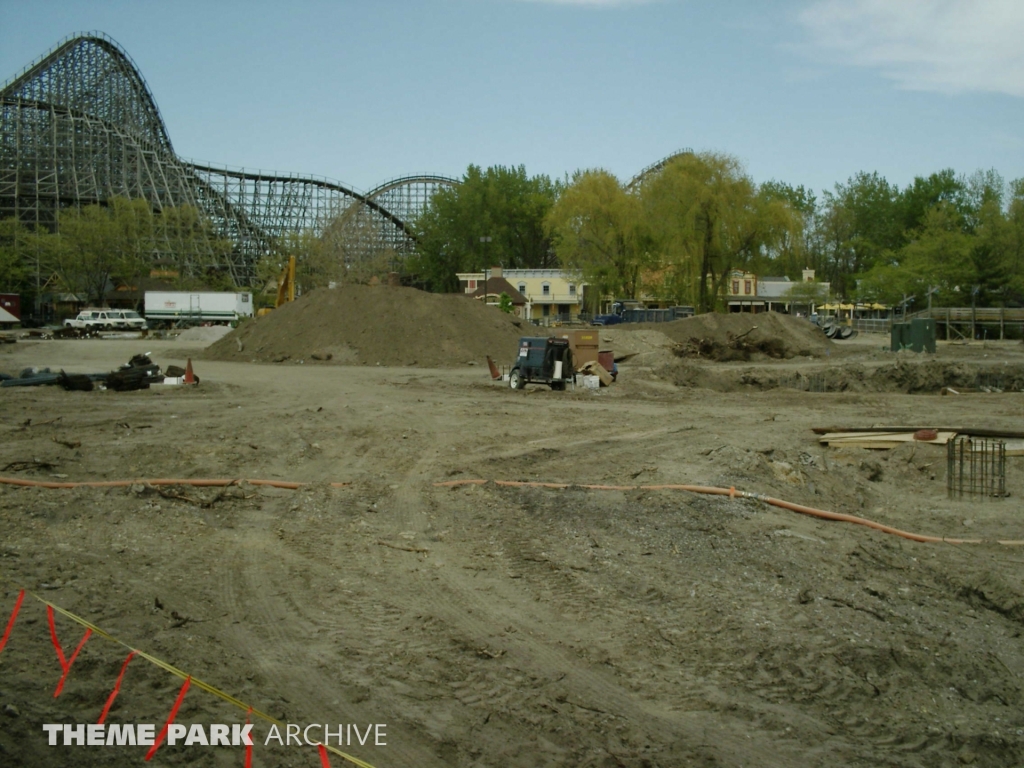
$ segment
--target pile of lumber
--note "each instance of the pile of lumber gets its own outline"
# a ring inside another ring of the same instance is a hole
[[[855,447],[881,449],[893,449],[904,443],[915,442],[944,445],[954,438],[957,432],[947,431],[925,430],[920,433],[916,431],[910,432],[901,431],[885,432],[849,432],[843,431],[826,433],[819,438],[819,443],[833,447]]]
[[[854,447],[878,449],[892,449],[909,442],[944,445],[958,435],[964,435],[973,437],[1001,439],[1005,441],[1006,456],[1024,456],[1024,432],[964,427],[879,426],[855,428],[831,427],[813,428],[814,432],[819,435],[819,443],[833,447]]]

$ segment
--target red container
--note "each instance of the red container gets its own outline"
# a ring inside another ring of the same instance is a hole
[[[598,352],[598,362],[604,369],[610,373],[613,371],[614,363],[614,353],[610,350],[606,350]]]
[[[0,308],[11,314],[20,321],[21,317],[20,296],[16,294],[0,293]]]

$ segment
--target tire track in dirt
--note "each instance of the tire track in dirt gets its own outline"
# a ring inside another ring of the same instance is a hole
[[[704,659],[706,652],[695,647],[685,648],[688,632],[671,636],[680,605],[693,604],[694,623],[698,620],[698,609],[714,606],[712,602],[684,594],[690,588],[670,573],[671,562],[662,567],[663,579],[652,577],[650,564],[644,576],[620,568],[605,582],[614,585],[610,591],[585,582],[600,566],[581,568],[569,562],[557,563],[537,549],[553,544],[560,537],[564,548],[569,546],[566,542],[581,538],[570,522],[547,523],[534,519],[528,523],[518,520],[500,530],[505,535],[503,549],[518,555],[507,560],[546,602],[559,606],[562,612],[578,611],[581,600],[590,607],[586,613],[598,616],[601,626],[614,628],[607,633],[619,640],[600,643],[614,658],[616,667],[628,669],[630,679],[643,678],[644,691],[657,691],[660,698],[679,708],[706,708],[708,703],[727,700],[721,686],[737,687],[758,695],[760,686],[743,676],[733,660],[722,662],[706,659],[689,671],[684,668],[694,660],[687,657],[687,650]],[[745,595],[741,589],[730,593],[730,609],[735,617],[757,612],[763,598],[757,594]],[[683,669],[690,690],[680,696],[679,686],[669,683],[658,668],[664,667],[666,657],[674,658]],[[826,727],[818,717],[787,709],[790,718],[799,721],[802,728],[820,738],[825,735]],[[780,708],[765,701],[732,707],[753,720],[761,710]],[[600,636],[600,627],[583,614],[576,619],[590,625],[579,633],[591,637]],[[717,668],[730,673],[720,684],[710,684],[708,672]],[[550,495],[561,496],[565,492],[549,491]],[[782,725],[774,729],[784,737]],[[537,540],[546,534],[547,542]]]
[[[582,661],[569,651],[561,647],[564,641],[549,631],[564,622],[563,617],[518,588],[509,588],[510,580],[491,579],[488,593],[467,583],[460,572],[464,557],[454,547],[438,544],[431,554],[452,563],[452,568],[437,568],[437,580],[425,583],[429,590],[426,598],[407,601],[408,595],[395,596],[396,602],[405,603],[407,608],[426,604],[451,632],[498,644],[510,657],[510,663],[525,664],[537,671],[564,670],[559,686],[568,691],[563,700],[575,699],[576,710],[603,713],[627,723],[644,723],[648,739],[656,732],[668,742],[684,742],[707,752],[716,752],[724,759],[758,762],[779,752],[779,742],[759,743],[749,740],[745,726],[723,722],[721,718],[667,711],[656,703],[640,701],[634,692],[624,690],[613,674],[596,671],[592,663]],[[424,517],[419,511],[437,491],[424,484],[432,459],[422,457],[408,472],[391,499],[390,508],[399,527],[424,530]],[[522,626],[513,639],[507,636],[498,639],[496,629],[502,626],[503,615],[519,616]],[[574,606],[585,601],[585,596],[570,589],[567,601]],[[715,746],[706,746],[709,732],[716,735],[710,740]],[[434,502],[431,508],[442,509],[442,503]]]
[[[302,712],[322,716],[330,712],[332,722],[365,722],[374,707],[360,706],[347,691],[339,691],[339,684],[323,674],[332,664],[344,662],[325,640],[337,625],[323,619],[324,611],[301,602],[296,595],[309,592],[290,588],[287,566],[322,569],[323,564],[293,555],[287,548],[267,543],[267,527],[275,518],[264,512],[259,526],[244,532],[231,566],[226,570],[223,589],[219,592],[225,608],[232,614],[250,617],[246,624],[233,633],[241,651],[255,660],[266,678],[289,695],[289,710],[299,707]],[[380,767],[408,765],[441,766],[429,749],[402,729],[402,724],[382,718],[381,713],[373,711],[372,722],[389,722],[388,747],[374,750],[343,747]],[[372,608],[355,606],[357,615],[364,620],[374,613]],[[359,624],[359,632],[375,632],[372,620]]]

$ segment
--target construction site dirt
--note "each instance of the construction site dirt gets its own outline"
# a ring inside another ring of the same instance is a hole
[[[386,724],[386,746],[346,745],[343,750],[378,768],[449,766],[1007,766],[1024,762],[1024,547],[1001,542],[1024,540],[1024,457],[1006,457],[1007,498],[949,499],[945,447],[911,440],[891,450],[823,446],[811,428],[894,425],[1024,430],[1024,347],[1018,342],[940,344],[936,356],[886,352],[887,337],[868,335],[822,347],[823,355],[717,362],[679,353],[679,342],[653,328],[601,330],[620,360],[618,381],[608,388],[559,392],[537,385],[518,392],[489,377],[485,361],[439,368],[364,365],[308,365],[298,355],[277,364],[202,359],[198,341],[96,340],[21,341],[0,346],[0,372],[46,366],[71,373],[103,372],[144,351],[163,367],[192,357],[201,385],[71,393],[52,386],[0,389],[0,476],[41,482],[134,481],[125,486],[60,489],[0,484],[0,633],[22,588],[28,592],[0,658],[0,765],[138,766],[148,747],[48,746],[44,723],[96,723],[129,650],[95,633],[83,647],[58,698],[52,695],[62,672],[41,598],[286,724]],[[163,724],[183,681],[138,657],[128,667],[107,722]],[[244,723],[247,712],[194,685],[183,700],[177,723]],[[864,518],[904,531],[983,543],[918,542],[860,525],[820,519],[769,505],[741,491]],[[316,748],[264,743],[269,726],[254,715],[254,765],[319,766]],[[241,766],[241,748],[188,746],[163,745],[154,764]],[[84,630],[59,612],[54,627],[68,657]],[[146,483],[174,479],[242,479],[222,487]],[[736,489],[730,496],[651,487],[682,484]],[[254,484],[252,480],[302,483],[297,489]],[[501,486],[494,480],[562,484]]]

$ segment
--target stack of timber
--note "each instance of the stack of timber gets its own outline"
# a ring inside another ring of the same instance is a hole
[[[854,447],[880,449],[893,449],[904,443],[911,442],[944,445],[958,435],[1002,439],[1005,443],[1007,456],[1024,456],[1024,432],[964,427],[904,426],[878,426],[874,427],[849,428],[837,427],[813,428],[814,432],[819,435],[819,443],[833,447]]]
[[[919,442],[931,444],[944,445],[956,436],[957,432],[947,431],[924,430],[911,432],[896,431],[888,432],[832,432],[822,435],[819,439],[819,443],[833,447],[855,447],[881,449],[893,449],[904,443],[911,442]]]

